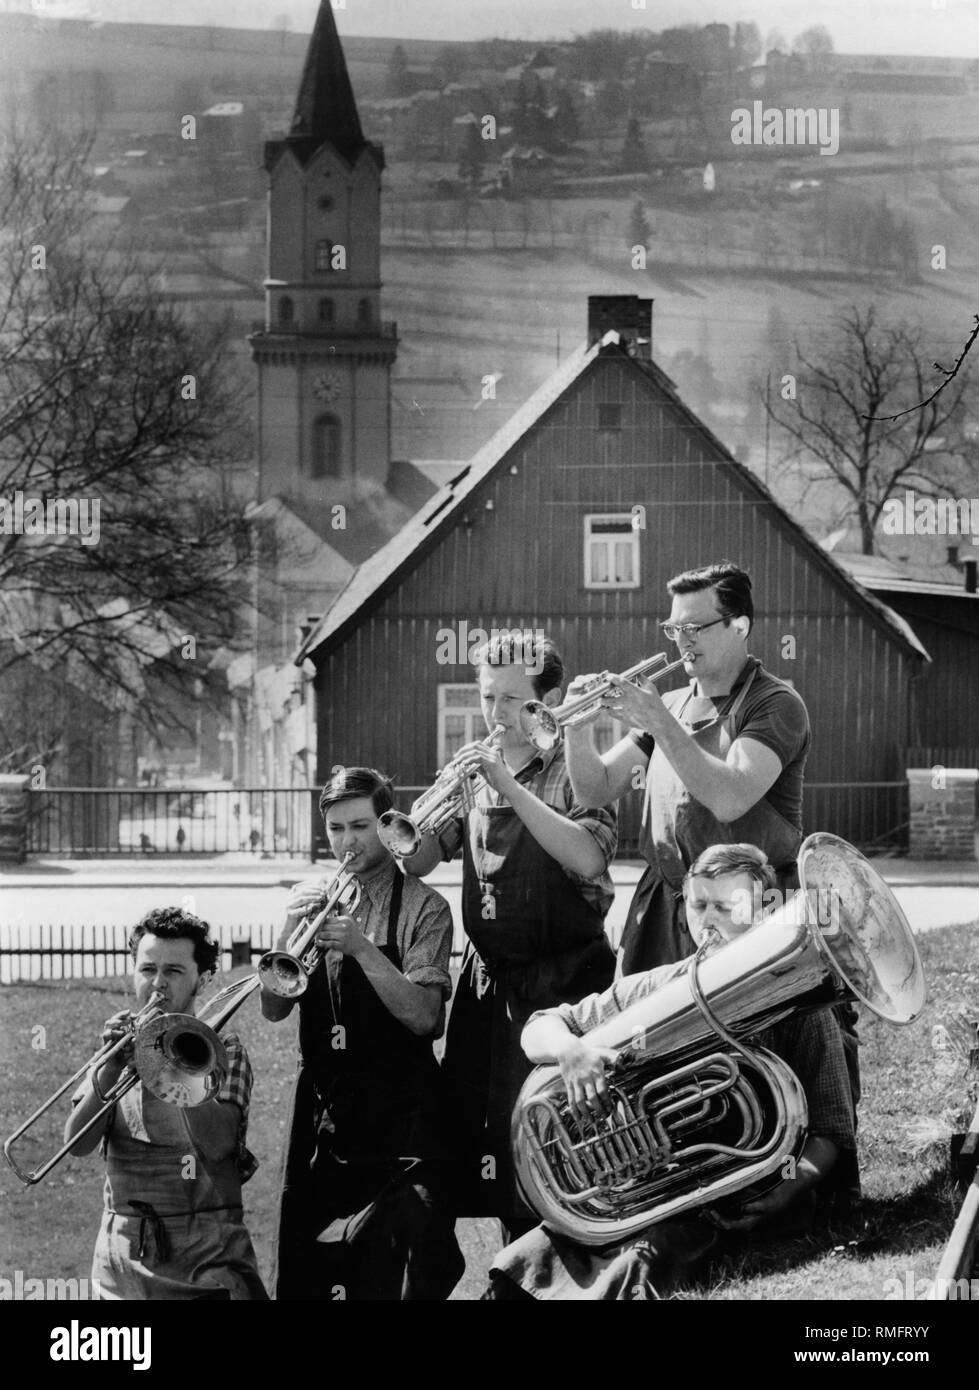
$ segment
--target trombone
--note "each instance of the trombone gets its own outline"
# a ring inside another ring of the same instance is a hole
[[[377,834],[383,845],[399,860],[416,854],[425,834],[439,835],[460,813],[465,784],[474,778],[473,791],[480,785],[479,765],[457,755],[439,774],[431,788],[413,804],[410,815],[391,809],[379,816]],[[496,747],[506,731],[505,726],[497,723],[486,742],[489,747]]]
[[[223,988],[204,1008],[200,1017],[163,1011],[161,991],[154,991],[146,1005],[128,1021],[124,1035],[115,1041],[107,1041],[3,1143],[3,1156],[20,1181],[29,1186],[41,1181],[94,1127],[101,1123],[121,1098],[139,1082],[160,1100],[183,1108],[196,1106],[212,1098],[220,1087],[227,1072],[227,1053],[217,1033],[260,982],[256,974]],[[89,1071],[100,1108],[52,1157],[32,1169],[21,1169],[13,1155],[13,1146]],[[113,1085],[103,1092],[97,1078],[102,1066],[132,1043],[133,1056]]]
[[[270,950],[260,958],[257,974],[260,983],[272,993],[282,998],[295,999],[306,991],[311,976],[327,952],[315,943],[316,932],[330,916],[355,911],[360,903],[361,891],[358,881],[346,866],[356,855],[350,850],[344,857],[338,871],[329,885],[324,903],[316,915],[307,914],[292,933],[284,950]]]
[[[528,740],[540,751],[547,752],[561,741],[563,728],[582,723],[593,711],[600,700],[615,687],[605,678],[598,681],[592,689],[554,708],[549,707],[541,701],[534,700],[525,702],[518,713],[521,727]],[[662,666],[667,658],[662,652],[641,661],[621,674],[620,680],[637,682],[645,678],[656,681],[666,678],[684,665],[686,659],[679,659]]]

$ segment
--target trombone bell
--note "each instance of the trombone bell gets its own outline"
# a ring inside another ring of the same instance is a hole
[[[170,1014],[151,1021],[141,1029],[135,1040],[134,1065],[143,1085],[162,1102],[182,1108],[197,1106],[213,1098],[223,1083],[228,1071],[228,1057],[224,1045],[213,1029],[192,1015]]]

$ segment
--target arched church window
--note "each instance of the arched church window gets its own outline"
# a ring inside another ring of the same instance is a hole
[[[294,304],[291,297],[286,296],[279,299],[279,322],[283,325],[291,325],[294,321]]]
[[[329,298],[323,298],[319,300],[318,311],[319,321],[324,324],[333,324],[335,320],[335,310],[334,301]]]
[[[324,414],[317,417],[314,422],[313,435],[313,450],[311,474],[312,478],[338,477],[341,472],[341,430],[340,421],[332,414]]]

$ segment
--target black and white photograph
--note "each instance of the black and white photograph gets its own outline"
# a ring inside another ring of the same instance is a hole
[[[793,1376],[806,1361],[940,1365],[960,1315],[931,1305],[979,1299],[979,10],[973,0],[411,0],[0,0],[0,1142],[0,1300],[45,1306],[33,1364],[116,1360],[149,1370],[155,1309],[106,1310],[109,1302],[672,1302],[741,1306],[697,1315],[700,1339],[782,1305],[754,1354],[758,1368]],[[299,1338],[306,1323],[270,1309],[256,1323]]]

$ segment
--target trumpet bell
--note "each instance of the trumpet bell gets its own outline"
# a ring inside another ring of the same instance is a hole
[[[542,701],[526,701],[519,712],[519,722],[525,736],[540,752],[548,752],[560,742],[562,737],[561,724],[552,712]]]
[[[410,857],[416,853],[421,843],[421,835],[412,819],[403,813],[392,809],[383,813],[378,820],[377,834],[382,844],[394,855],[399,858]]]
[[[291,999],[298,998],[306,991],[310,977],[301,962],[287,951],[269,951],[261,958],[258,967],[258,974],[263,987],[279,997]]]
[[[227,1052],[222,1042],[208,1025],[191,1015],[169,1014],[148,1022],[139,1032],[134,1043],[134,1065],[144,1086],[161,1101],[182,1108],[195,1107],[213,1098],[222,1085],[228,1070]]]

